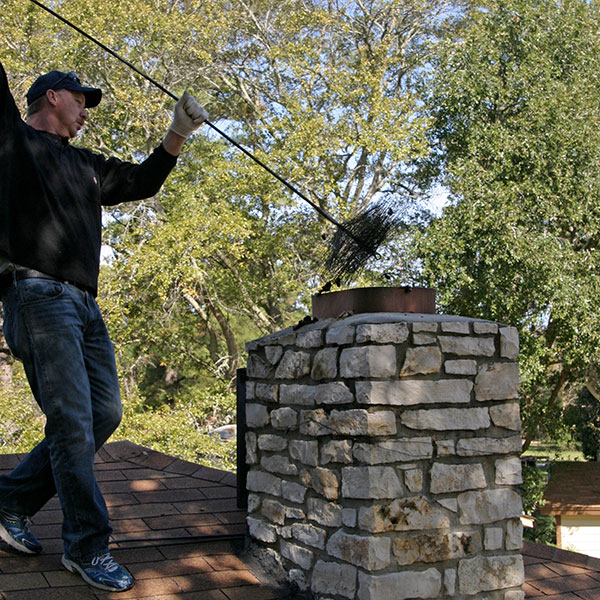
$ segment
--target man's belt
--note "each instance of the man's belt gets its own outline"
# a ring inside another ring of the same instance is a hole
[[[33,278],[52,280],[74,286],[82,291],[92,293],[90,289],[84,285],[70,280],[63,280],[33,269],[24,268],[20,268],[4,274],[0,276],[0,292],[2,292],[10,286],[15,278],[18,281]]]

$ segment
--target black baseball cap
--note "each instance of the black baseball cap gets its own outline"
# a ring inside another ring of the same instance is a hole
[[[85,108],[91,108],[96,106],[101,102],[102,93],[101,89],[82,86],[78,76],[73,72],[63,72],[55,70],[37,78],[30,88],[26,95],[28,105],[44,95],[50,89],[57,90],[64,89],[83,93],[85,97]]]

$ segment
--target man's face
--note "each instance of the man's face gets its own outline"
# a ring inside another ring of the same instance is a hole
[[[72,138],[76,136],[78,132],[83,126],[89,114],[85,108],[85,98],[84,93],[61,89],[55,91],[56,97],[56,109],[60,130],[59,135],[63,135]]]

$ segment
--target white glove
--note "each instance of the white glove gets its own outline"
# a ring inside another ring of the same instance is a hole
[[[170,130],[184,138],[189,137],[202,123],[208,119],[208,113],[186,90],[178,101],[175,106],[173,120]]]

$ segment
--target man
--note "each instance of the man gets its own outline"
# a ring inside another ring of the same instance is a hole
[[[122,413],[113,347],[95,299],[100,261],[102,206],[149,197],[157,193],[175,163],[186,138],[208,117],[203,108],[186,92],[175,106],[173,122],[161,144],[139,165],[101,156],[69,144],[88,119],[88,110],[100,103],[102,90],[83,86],[75,74],[53,71],[38,78],[27,92],[28,116],[24,123],[8,87],[6,74],[0,62],[0,294],[4,310],[4,335],[13,355],[22,361],[33,393],[46,418],[45,439],[9,474],[0,476],[0,538],[22,553],[37,554],[43,549],[29,528],[28,520],[57,492],[63,513],[63,565],[99,590],[124,591],[134,584],[131,575],[112,558],[107,547],[111,530],[106,506],[93,472],[94,454],[118,426]]]

